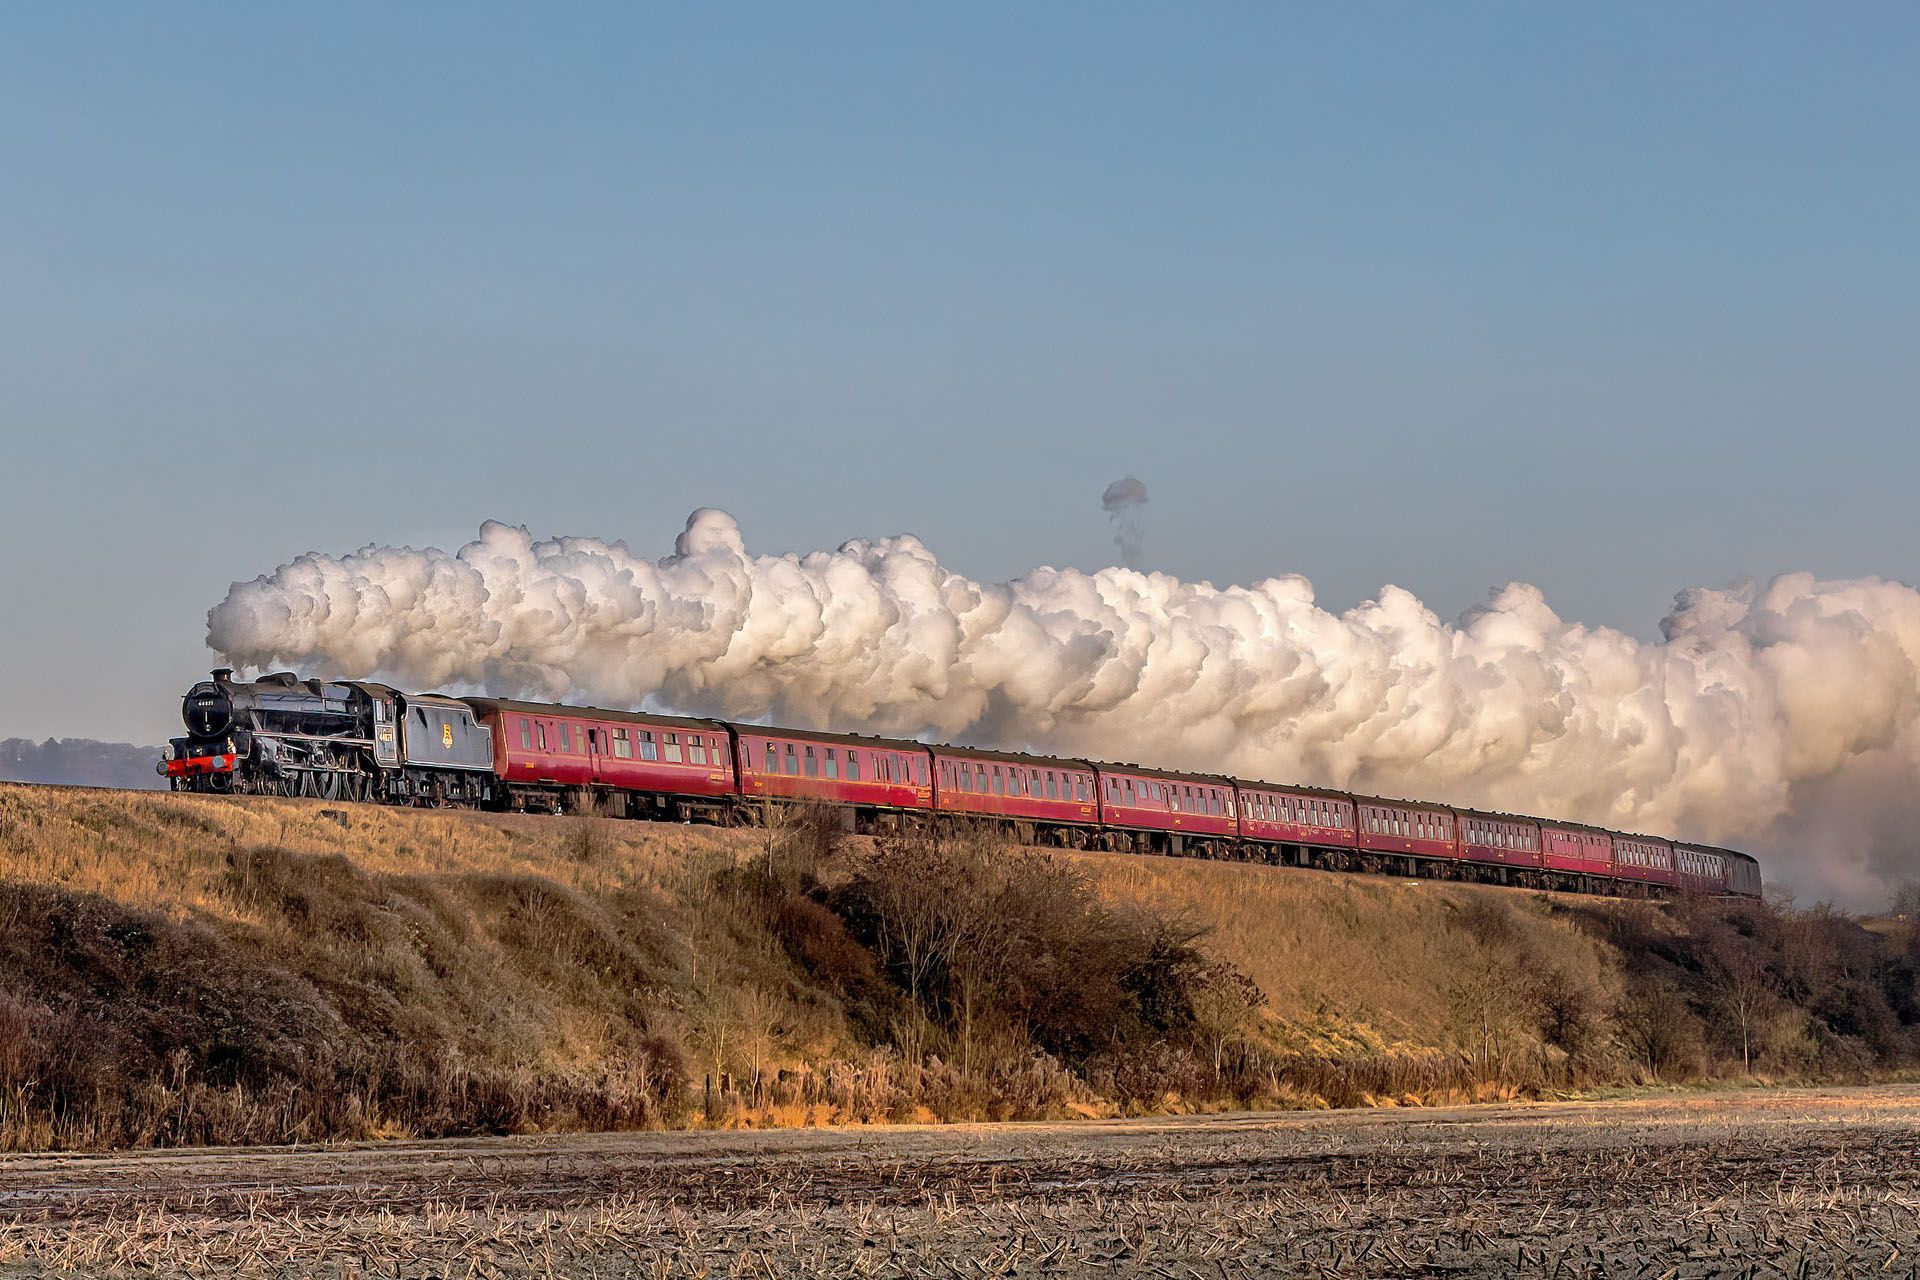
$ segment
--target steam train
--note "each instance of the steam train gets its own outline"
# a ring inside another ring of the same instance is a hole
[[[926,821],[974,821],[997,824],[1022,841],[1074,848],[1217,857],[1574,891],[1658,896],[1682,893],[1758,897],[1762,886],[1757,861],[1737,851],[1530,817],[1138,766],[681,717],[495,699],[405,693],[375,682],[306,680],[281,672],[243,683],[226,668],[190,688],[182,703],[187,735],[173,740],[158,768],[176,791],[315,797],[402,805],[568,813],[589,809],[619,817],[734,823],[761,821],[774,807],[817,801],[839,806],[854,829],[873,830]]]

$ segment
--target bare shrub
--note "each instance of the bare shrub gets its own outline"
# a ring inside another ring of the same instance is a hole
[[[871,946],[882,970],[926,1017],[959,1081],[1004,1078],[1008,1062],[1027,1061],[1035,1049],[1071,1067],[1128,1055],[1157,1042],[1188,1044],[1206,1036],[1199,1006],[1208,997],[1232,996],[1244,1013],[1258,1004],[1257,988],[1205,959],[1195,944],[1200,930],[1146,910],[1117,909],[1098,894],[1082,871],[1062,859],[1012,848],[972,831],[940,836],[908,834],[881,839],[855,862],[833,900],[855,937]],[[1221,1053],[1243,1023],[1218,1010],[1213,1033]]]

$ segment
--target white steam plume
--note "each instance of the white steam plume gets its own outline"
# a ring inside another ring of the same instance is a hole
[[[1136,569],[1143,567],[1144,529],[1144,510],[1148,501],[1148,492],[1145,484],[1130,475],[1109,484],[1103,493],[1102,505],[1115,527],[1115,543],[1121,552],[1123,565]]]
[[[387,679],[410,688],[468,690],[987,743],[1426,797],[1739,844],[1773,856],[1768,875],[1852,903],[1877,901],[1886,880],[1920,872],[1920,850],[1892,814],[1912,802],[1920,767],[1920,593],[1898,582],[1783,576],[1760,588],[1683,591],[1656,644],[1561,620],[1534,587],[1512,584],[1450,625],[1398,587],[1340,615],[1316,606],[1310,583],[1294,575],[1226,589],[1128,570],[1036,570],[1008,584],[977,583],[948,570],[914,537],[850,541],[834,552],[755,557],[725,512],[694,512],[671,555],[655,562],[594,538],[535,539],[524,529],[491,522],[459,553],[371,547],[340,559],[312,553],[232,590],[209,614],[209,645],[237,667]]]

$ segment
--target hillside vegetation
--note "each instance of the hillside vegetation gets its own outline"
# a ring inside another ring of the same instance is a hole
[[[797,812],[756,830],[326,806],[323,802],[102,793],[0,785],[0,1145],[28,1148],[246,1142],[711,1123],[782,1124],[1076,1115],[1254,1105],[1410,1103],[1704,1076],[1854,1077],[1903,1068],[1915,1058],[1915,943],[1903,926],[1872,934],[1848,917],[1776,904],[1667,907],[1198,861],[1012,850],[982,836],[848,838],[826,813]]]

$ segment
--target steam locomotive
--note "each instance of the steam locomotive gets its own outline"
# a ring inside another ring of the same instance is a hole
[[[176,790],[296,796],[415,805],[490,806],[496,801],[492,736],[464,701],[437,695],[408,695],[378,683],[301,680],[291,673],[275,673],[251,682],[237,682],[225,667],[191,688],[182,702],[187,736],[173,739],[158,769]]]
[[[1759,863],[1738,851],[1557,821],[1297,786],[1097,762],[672,716],[504,700],[404,693],[378,683],[307,681],[285,672],[242,683],[224,668],[191,688],[182,703],[187,735],[173,740],[159,768],[175,790],[560,813],[588,808],[615,816],[729,823],[760,820],[775,806],[804,802],[834,804],[858,830],[945,819],[996,824],[1023,842],[1115,851],[1198,855],[1578,891],[1759,896]]]

